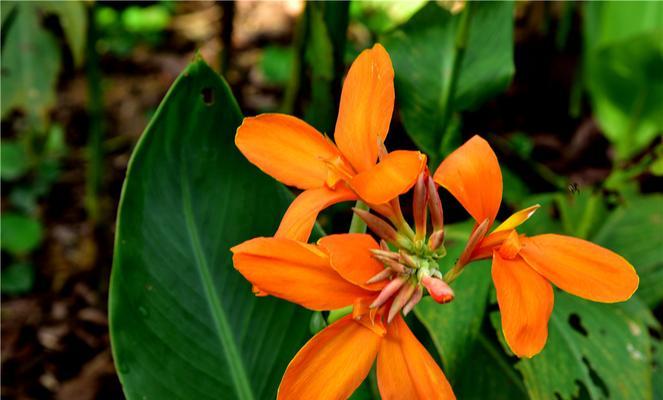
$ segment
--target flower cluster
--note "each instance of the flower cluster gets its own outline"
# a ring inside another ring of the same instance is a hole
[[[352,65],[345,79],[333,142],[306,123],[289,115],[267,114],[245,119],[236,136],[236,145],[251,162],[280,182],[303,190],[288,209],[274,237],[251,239],[232,248],[234,267],[253,284],[256,294],[279,297],[313,310],[333,310],[351,306],[353,311],[315,335],[297,354],[287,368],[278,392],[278,399],[341,399],[349,397],[366,377],[377,358],[377,384],[384,399],[452,399],[455,395],[440,368],[407,326],[401,314],[408,314],[427,292],[438,304],[454,300],[451,284],[472,261],[492,257],[492,273],[506,341],[516,355],[530,357],[541,351],[547,339],[547,325],[553,306],[553,284],[570,293],[596,302],[626,301],[638,287],[638,278],[632,266],[616,253],[580,239],[550,234],[526,237],[515,230],[532,215],[538,205],[515,213],[491,232],[502,198],[502,177],[497,158],[487,142],[476,135],[446,158],[431,177],[423,154],[415,151],[387,151],[384,144],[394,106],[393,68],[388,54],[379,44],[361,53]],[[438,261],[445,256],[443,212],[437,186],[448,190],[477,222],[455,266],[443,275]],[[328,235],[314,244],[307,243],[319,212],[334,203],[361,199],[374,213],[358,208],[354,210],[380,241],[365,233]],[[401,212],[399,196],[413,189],[413,229]]]

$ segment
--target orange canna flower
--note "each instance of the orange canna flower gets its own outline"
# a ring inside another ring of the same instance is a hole
[[[254,117],[245,118],[236,135],[235,143],[247,159],[271,176],[283,183],[303,190],[287,210],[275,236],[303,241],[307,241],[319,212],[331,205],[339,202],[360,199],[376,208],[410,189],[425,165],[426,157],[418,151],[396,151],[387,153],[383,143],[387,135],[394,106],[394,72],[388,53],[379,43],[374,48],[363,51],[353,63],[344,82],[334,136],[336,144],[305,122],[294,117],[281,114],[264,114]]]
[[[400,291],[390,291],[389,299],[377,301],[396,280],[372,279],[386,270],[375,256],[375,252],[387,252],[368,234],[340,234],[323,237],[316,246],[285,238],[258,238],[250,240],[232,248],[234,267],[246,278],[266,293],[296,303],[313,310],[327,310],[353,306],[353,313],[335,322],[314,336],[296,355],[290,363],[282,379],[278,393],[278,399],[344,399],[350,396],[366,377],[376,359],[379,391],[384,399],[455,399],[454,394],[439,366],[418,341],[399,314],[391,314],[395,303],[409,283],[403,283]],[[410,290],[410,299],[417,296]]]
[[[571,294],[593,301],[610,303],[628,300],[638,287],[639,279],[632,265],[618,254],[587,241],[567,236],[552,234],[537,235],[529,238],[516,232],[516,227],[526,221],[537,209],[538,205],[516,212],[488,235],[488,230],[494,221],[501,203],[502,191],[502,176],[497,158],[487,142],[479,136],[474,136],[445,159],[434,174],[434,181],[444,187],[456,198],[476,221],[476,226],[465,250],[454,267],[445,277],[448,283],[454,279],[466,264],[474,260],[492,257],[492,276],[500,309],[504,336],[511,350],[520,357],[532,357],[541,351],[547,340],[547,325],[553,308],[554,296],[551,283]]]

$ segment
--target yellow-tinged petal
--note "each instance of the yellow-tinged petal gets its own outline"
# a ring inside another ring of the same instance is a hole
[[[514,229],[529,219],[536,211],[541,205],[537,204],[518,211],[513,214],[506,220],[495,229],[494,228],[493,233],[503,231]]]
[[[379,43],[371,49],[364,50],[353,63],[344,82],[334,136],[337,146],[358,172],[371,168],[377,160],[379,145],[387,135],[393,111],[395,94],[393,81],[394,73],[392,64],[387,52]]]
[[[425,166],[426,160],[426,156],[417,151],[401,151],[393,151],[387,155],[376,165],[372,168],[358,174],[350,181],[350,185],[361,198],[368,203],[375,204],[383,204],[408,191],[416,182],[417,178]]]
[[[301,305],[307,308],[317,310],[330,310],[352,305],[357,298],[374,296],[374,292],[367,291],[347,281],[331,268],[328,255],[315,246],[287,239],[271,238],[255,238],[232,248],[234,267],[248,280],[263,292]]]
[[[285,184],[303,189],[322,187],[328,179],[328,167],[325,160],[333,160],[340,156],[339,150],[326,138],[314,128],[302,120],[291,116],[280,114],[264,114],[246,118],[238,129],[235,139],[236,145],[248,160],[269,175]]]
[[[333,189],[325,187],[307,190],[298,195],[288,208],[274,237],[293,239],[304,242],[308,241],[310,235],[319,213],[324,209],[332,205],[337,203],[356,199],[356,194],[342,185],[340,185]]]
[[[541,351],[546,342],[548,334],[548,322],[553,309],[554,297],[552,286],[546,280],[530,267],[519,257],[509,260],[502,257],[498,252],[494,252],[492,266],[492,277],[496,290],[498,303],[501,315],[503,333],[507,343],[513,352],[520,357],[532,357]]]
[[[448,156],[440,165],[434,175],[435,182],[444,187],[456,198],[478,223],[488,218],[492,225],[500,206],[502,194],[502,176],[497,158],[487,141],[476,135]]]
[[[551,234],[545,234],[521,239],[523,246],[519,254],[531,267],[561,289],[580,297],[590,300],[609,303],[628,300],[638,287],[639,279],[637,274],[632,265],[621,256],[605,248],[584,240],[567,236]]]
[[[368,374],[376,356],[382,338],[360,323],[353,320],[350,316],[346,316],[323,330],[311,339],[296,355],[287,368],[279,388],[277,399],[282,400],[298,400],[305,399],[328,400],[346,400],[362,382]]]
[[[416,338],[400,315],[397,315],[388,327],[386,335],[382,341],[378,355],[377,368],[378,387],[383,400],[399,400],[403,399],[414,400],[444,400],[455,399],[452,389],[440,368],[421,343]]]
[[[370,235],[364,234],[339,234],[326,236],[319,240],[319,245],[329,254],[332,268],[338,272],[345,279],[357,285],[369,290],[379,291],[385,286],[386,281],[377,282],[367,285],[366,282],[372,277],[384,270],[384,266],[372,256],[371,249],[380,249],[379,245]]]

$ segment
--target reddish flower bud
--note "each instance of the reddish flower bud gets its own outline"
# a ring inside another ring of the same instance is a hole
[[[441,304],[448,303],[454,299],[454,293],[450,286],[447,283],[440,279],[429,276],[423,278],[421,282],[426,288],[433,299],[437,302]]]
[[[367,211],[356,208],[353,208],[353,212],[363,220],[371,231],[372,231],[382,239],[388,242],[396,245],[400,242],[404,240],[390,224],[379,217],[374,215]]]
[[[378,296],[373,302],[370,306],[370,308],[374,308],[379,307],[382,305],[401,288],[406,281],[405,277],[397,277],[384,287]]]
[[[394,299],[389,311],[387,321],[390,323],[393,319],[404,306],[408,302],[412,296],[416,289],[416,286],[411,284],[407,284],[402,287]]]
[[[415,225],[416,235],[416,239],[421,240],[425,238],[426,234],[427,206],[426,206],[428,199],[425,177],[423,171],[419,176],[415,185],[413,197],[413,214]]]
[[[431,220],[434,231],[439,231],[443,230],[443,210],[441,200],[435,184],[432,178],[429,176],[427,181],[428,195],[428,208],[431,214]]]
[[[416,290],[410,299],[403,308],[403,314],[406,315],[415,307],[422,298],[423,296],[423,289],[421,286],[417,286]]]

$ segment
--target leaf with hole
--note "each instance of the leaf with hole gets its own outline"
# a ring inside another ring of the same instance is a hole
[[[220,398],[261,399],[273,398],[287,364],[308,336],[310,312],[271,297],[259,298],[252,294],[250,284],[232,267],[230,247],[254,236],[272,235],[292,196],[287,190],[247,162],[234,145],[234,134],[243,117],[226,83],[200,59],[188,66],[169,91],[140,140],[131,159],[120,204],[109,302],[110,328],[114,358],[125,393],[129,399],[216,399]]]
[[[627,312],[627,306],[594,303],[572,296],[560,291],[555,292],[555,306],[548,327],[549,334],[546,345],[542,352],[530,359],[520,359],[515,366],[522,373],[529,396],[532,400],[558,398],[563,400],[581,397],[591,399],[650,399],[652,394],[651,339],[641,313]],[[499,314],[495,312],[491,317],[497,331],[501,333]],[[645,313],[650,312],[633,298],[631,306]]]

